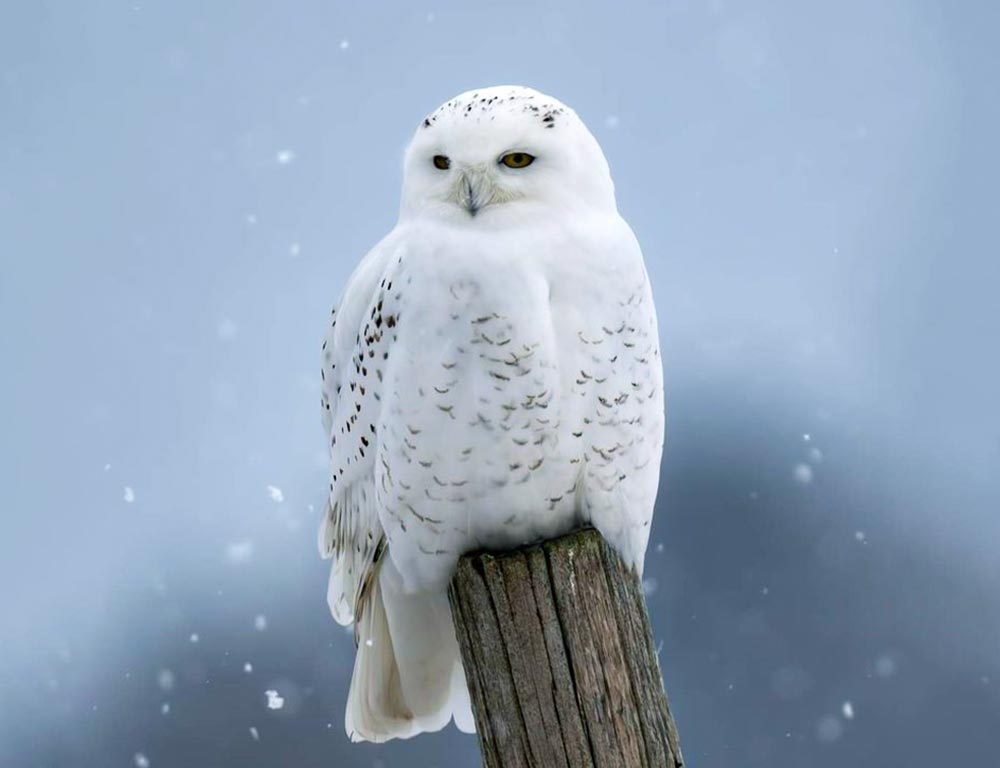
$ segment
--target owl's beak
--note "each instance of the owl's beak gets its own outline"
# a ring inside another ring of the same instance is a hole
[[[464,167],[457,178],[456,198],[458,203],[467,210],[470,215],[474,217],[481,209],[493,201],[494,193],[494,186],[485,168],[478,167]]]

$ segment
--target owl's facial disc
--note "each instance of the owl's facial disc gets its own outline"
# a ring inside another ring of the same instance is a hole
[[[479,226],[520,225],[529,220],[573,210],[615,211],[614,194],[607,163],[596,141],[573,111],[552,98],[521,86],[503,86],[467,92],[446,103],[423,121],[407,151],[400,217],[424,217]]]

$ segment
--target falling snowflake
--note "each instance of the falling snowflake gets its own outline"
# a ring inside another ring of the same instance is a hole
[[[130,486],[125,486],[123,490],[123,500],[127,503],[133,503],[135,500],[135,494],[134,489]]]
[[[293,242],[289,247],[289,254],[294,257],[299,255],[301,251],[301,245],[297,242]]]
[[[854,533],[854,537],[856,541],[863,544],[867,543],[867,538],[866,533],[862,530],[856,530]]]
[[[854,717],[854,709],[851,701],[848,700],[844,702],[841,709],[843,717],[848,720],[852,720]]]
[[[256,727],[252,726],[249,728],[249,732],[254,741],[259,741],[259,733]]]
[[[150,768],[151,763],[147,756],[141,752],[137,752],[134,756],[134,763],[137,768]]]
[[[342,39],[339,44],[340,50],[344,51],[348,49],[350,45],[350,41],[346,39]]]
[[[279,710],[283,708],[284,704],[284,698],[278,694],[277,690],[270,689],[265,691],[265,694],[267,698],[267,708],[274,710]]]
[[[284,497],[283,493],[281,489],[273,485],[268,485],[267,488],[269,496],[271,500],[277,503],[281,503],[284,501]]]
[[[642,588],[644,595],[649,596],[653,595],[657,591],[658,583],[655,578],[650,577],[642,580]]]
[[[157,675],[157,682],[161,690],[165,691],[169,691],[173,689],[175,684],[175,676],[171,669],[160,669]]]
[[[813,479],[813,470],[808,464],[800,463],[794,467],[794,477],[797,482],[802,485],[809,485]]]
[[[200,641],[200,637],[198,633],[193,633],[189,636],[189,640],[191,644],[196,644]]]
[[[620,122],[619,118],[615,115],[608,115],[605,120],[605,124],[609,129],[613,129],[617,128]]]
[[[888,678],[895,674],[897,667],[895,660],[890,655],[883,655],[877,659],[875,667],[878,677],[883,678]]]
[[[254,626],[257,631],[262,631],[266,630],[267,626],[267,621],[266,617],[262,614],[258,614],[254,620]]]
[[[169,702],[163,702],[160,709],[162,715],[167,716],[170,712],[171,708]]]
[[[245,562],[251,559],[254,551],[254,545],[252,541],[248,540],[236,542],[228,544],[226,548],[226,558],[228,562],[236,564]]]
[[[276,162],[280,165],[289,165],[296,157],[294,151],[288,149],[284,149],[277,152],[275,156]]]
[[[253,672],[253,665],[249,662],[245,662],[243,666],[243,671],[248,674]]]

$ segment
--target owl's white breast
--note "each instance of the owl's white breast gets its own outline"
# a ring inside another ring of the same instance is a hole
[[[374,480],[380,516],[392,558],[410,589],[437,588],[447,581],[459,556],[470,549],[507,547],[558,534],[588,519],[620,530],[623,549],[644,549],[651,512],[662,441],[662,393],[654,316],[640,252],[626,225],[616,216],[572,226],[535,227],[485,235],[475,230],[412,222],[388,238],[384,276],[396,297],[392,345],[385,363]]]

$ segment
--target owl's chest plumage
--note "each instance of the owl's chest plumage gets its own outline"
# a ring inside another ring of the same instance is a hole
[[[591,518],[595,504],[627,505],[621,486],[633,472],[644,473],[654,457],[658,467],[662,428],[662,400],[655,324],[642,265],[601,258],[584,242],[571,249],[564,240],[540,238],[515,251],[501,241],[490,249],[467,248],[460,242],[411,242],[399,248],[385,275],[393,305],[393,325],[376,393],[380,401],[374,481],[379,516],[396,566],[413,588],[439,585],[461,553],[479,547],[507,547],[555,535]]]

